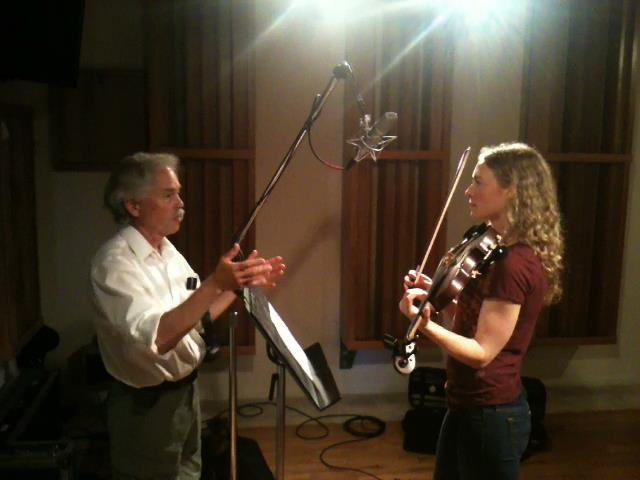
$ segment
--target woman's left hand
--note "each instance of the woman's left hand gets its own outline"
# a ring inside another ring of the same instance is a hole
[[[421,304],[427,295],[427,292],[418,288],[413,288],[406,291],[399,303],[400,310],[407,318],[412,319],[418,314],[418,308],[415,304]],[[422,310],[421,315],[425,321],[429,319],[431,311],[428,303],[427,306]]]

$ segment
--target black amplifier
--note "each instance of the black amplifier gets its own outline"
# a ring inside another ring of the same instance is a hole
[[[445,393],[446,371],[443,369],[427,367],[417,367],[410,373],[408,393],[410,405],[415,408],[426,407],[445,407]]]

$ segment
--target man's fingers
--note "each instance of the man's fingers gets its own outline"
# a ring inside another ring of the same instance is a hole
[[[251,258],[253,259],[248,259],[241,262],[235,263],[235,269],[239,272],[244,273],[242,274],[251,273],[257,267],[261,267],[269,264],[262,258]]]
[[[283,258],[279,256],[275,257],[273,257],[268,260],[268,264],[269,263],[274,266],[276,266],[280,265],[284,266],[284,264],[282,262]]]
[[[262,262],[252,266],[246,267],[248,268],[240,269],[236,272],[236,276],[240,279],[246,281],[250,281],[254,277],[258,276],[265,275],[272,271],[272,267],[270,264]]]
[[[239,244],[235,243],[231,248],[230,250],[226,252],[223,256],[224,259],[230,261],[234,258],[236,257],[240,250],[240,248]]]

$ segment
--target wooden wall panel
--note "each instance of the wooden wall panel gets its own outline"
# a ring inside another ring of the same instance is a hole
[[[39,288],[34,169],[32,111],[27,108],[0,104],[0,360],[6,361],[15,357],[42,325]]]
[[[365,31],[360,30],[347,38],[347,58],[360,78],[377,79],[363,87],[365,101],[374,118],[387,111],[398,112],[397,139],[375,164],[367,159],[345,174],[343,186],[343,239],[341,340],[348,350],[382,348],[382,337],[386,332],[400,337],[406,330],[407,323],[396,307],[402,293],[402,280],[407,270],[416,266],[421,260],[443,204],[448,177],[451,65],[452,41],[446,28],[431,33],[427,42],[422,36],[434,19],[433,12],[423,9],[420,15],[391,15]],[[444,236],[440,236],[427,270],[432,273],[439,258],[444,251]],[[353,135],[352,126],[357,124],[358,112],[348,108],[344,136]],[[353,103],[351,92],[345,92],[345,105]]]
[[[246,192],[250,190],[247,165],[253,158],[253,152],[236,150],[234,155],[229,155],[226,159],[219,149],[177,149],[172,151],[182,159],[182,167],[181,180],[186,213],[181,230],[170,239],[185,256],[194,270],[203,278],[214,270],[220,256],[231,247],[230,240],[245,220],[253,206]],[[254,331],[250,320],[238,303],[237,307],[241,314],[237,335],[238,345],[245,346],[254,345]],[[214,323],[221,339],[226,339],[228,323],[226,318]],[[249,234],[247,243],[242,245],[246,252],[253,248],[253,228]]]
[[[213,271],[220,255],[230,248],[233,235],[246,219],[254,203],[254,84],[253,55],[250,46],[254,36],[253,5],[249,2],[202,0],[162,0],[146,2],[146,57],[149,87],[150,149],[154,151],[168,151],[176,153],[183,161],[181,178],[187,213],[181,231],[173,238],[179,249],[202,277]],[[251,346],[254,342],[254,332],[247,318],[243,318],[237,331],[238,345]],[[245,251],[253,250],[255,228],[251,228],[242,245]],[[216,328],[223,332],[227,323],[216,321]]]
[[[551,307],[540,322],[537,334],[538,341],[562,341],[588,343],[615,341],[623,247],[633,115],[632,109],[634,90],[632,65],[633,47],[638,35],[638,3],[627,0],[574,0],[570,1],[542,0],[530,3],[529,40],[525,64],[522,133],[524,140],[537,146],[552,163],[557,179],[566,240],[564,298],[559,304]]]

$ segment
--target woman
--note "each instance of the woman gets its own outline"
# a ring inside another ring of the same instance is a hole
[[[517,479],[520,457],[528,442],[531,426],[529,407],[520,380],[521,363],[529,345],[542,307],[559,299],[561,292],[560,278],[562,269],[563,244],[555,183],[547,163],[535,149],[522,143],[508,143],[481,149],[472,182],[465,192],[471,216],[475,221],[488,223],[500,234],[508,252],[495,262],[484,275],[470,281],[459,295],[451,330],[429,320],[430,308],[423,309],[421,333],[445,351],[447,358],[447,396],[448,410],[442,425],[438,442],[434,480],[475,479]],[[414,304],[425,298],[431,280],[423,275],[416,280],[415,271],[410,271],[405,280],[406,292],[399,304],[403,314],[412,319],[419,312]]]

